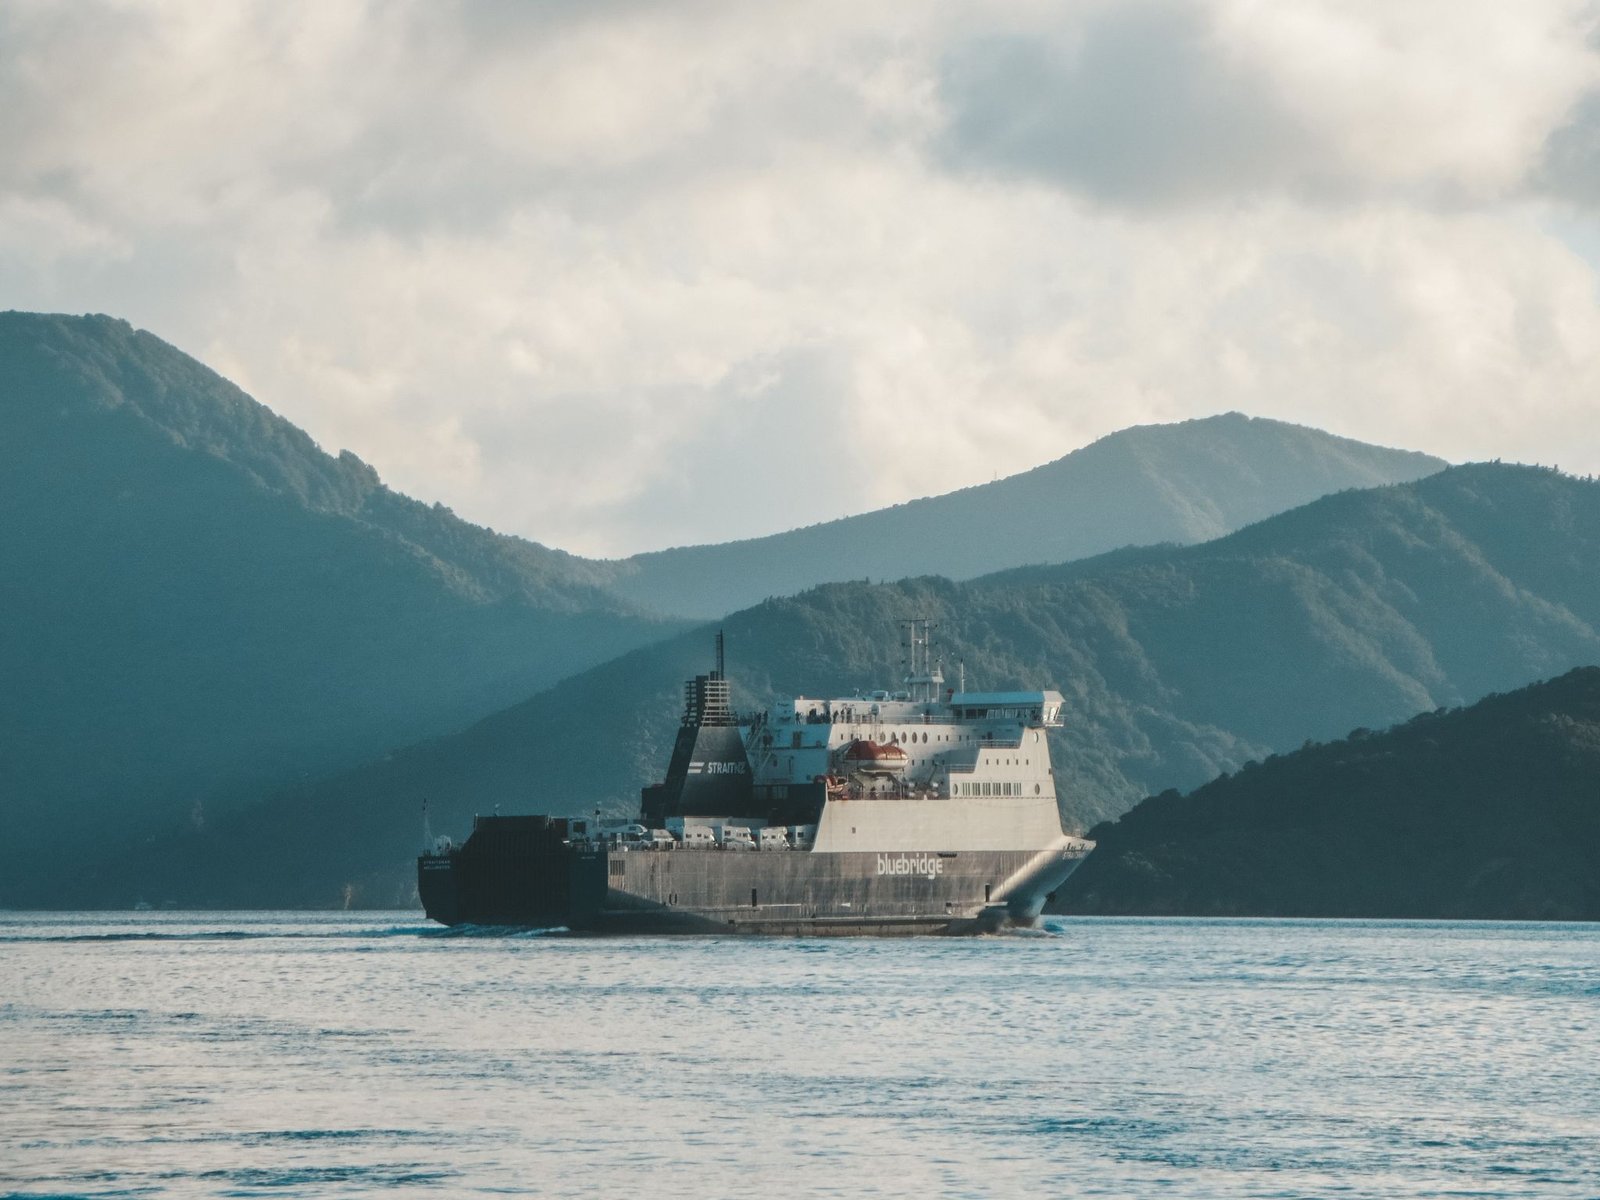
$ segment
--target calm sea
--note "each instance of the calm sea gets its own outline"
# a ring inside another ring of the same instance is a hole
[[[71,1196],[665,1195],[687,1196],[1600,1197],[1600,925],[1059,920],[1043,933],[964,940],[603,940],[441,931],[410,915],[201,914],[0,915],[0,1194]]]

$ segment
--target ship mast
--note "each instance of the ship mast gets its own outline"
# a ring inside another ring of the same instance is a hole
[[[935,625],[931,618],[919,617],[899,622],[904,632],[905,664],[907,671],[904,681],[911,701],[932,702],[937,700],[944,681],[940,661],[933,657],[931,637]]]

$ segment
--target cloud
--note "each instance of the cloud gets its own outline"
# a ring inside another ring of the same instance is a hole
[[[1492,0],[1394,5],[1305,2],[1264,6],[1232,0],[1203,5],[1180,0],[1129,0],[1123,3],[1081,5],[946,48],[939,89],[950,119],[939,149],[951,167],[1047,180],[1103,202],[1134,208],[1277,195],[1315,202],[1366,202],[1374,199],[1473,204],[1520,190],[1552,125],[1597,77],[1583,12],[1564,2],[1507,7]]]
[[[1046,178],[1112,204],[1158,205],[1279,185],[1317,170],[1327,150],[1280,97],[1272,77],[1230,49],[1209,13],[1189,3],[1135,3],[1094,10],[1088,20],[1060,27],[981,38],[953,47],[942,66],[941,92],[951,116],[939,148],[951,166]]]
[[[1574,104],[1562,122],[1550,132],[1543,145],[1540,159],[1532,177],[1532,183],[1537,190],[1585,209],[1600,208],[1600,88],[1586,93]]]
[[[1560,4],[1363,5],[1218,1],[941,8],[910,4],[785,7],[694,4],[6,5],[0,26],[0,151],[0,307],[117,312],[206,359],[332,448],[351,447],[395,486],[482,522],[581,552],[607,553],[756,534],[962,486],[1029,467],[1128,424],[1239,409],[1460,457],[1513,457],[1600,470],[1593,420],[1600,351],[1594,269],[1569,213],[1587,175],[1591,91],[1600,87],[1581,12]]]

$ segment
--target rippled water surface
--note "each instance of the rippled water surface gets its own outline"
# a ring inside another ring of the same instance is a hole
[[[0,1193],[85,1196],[621,1195],[1460,1196],[1600,1197],[1600,926],[1061,920],[1044,933],[965,940],[600,940],[435,930],[413,915],[149,914],[0,916]]]

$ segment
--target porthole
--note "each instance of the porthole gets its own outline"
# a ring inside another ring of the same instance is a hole
[[[1034,786],[1034,792],[1036,796],[1041,794],[1041,785],[1037,783]]]

